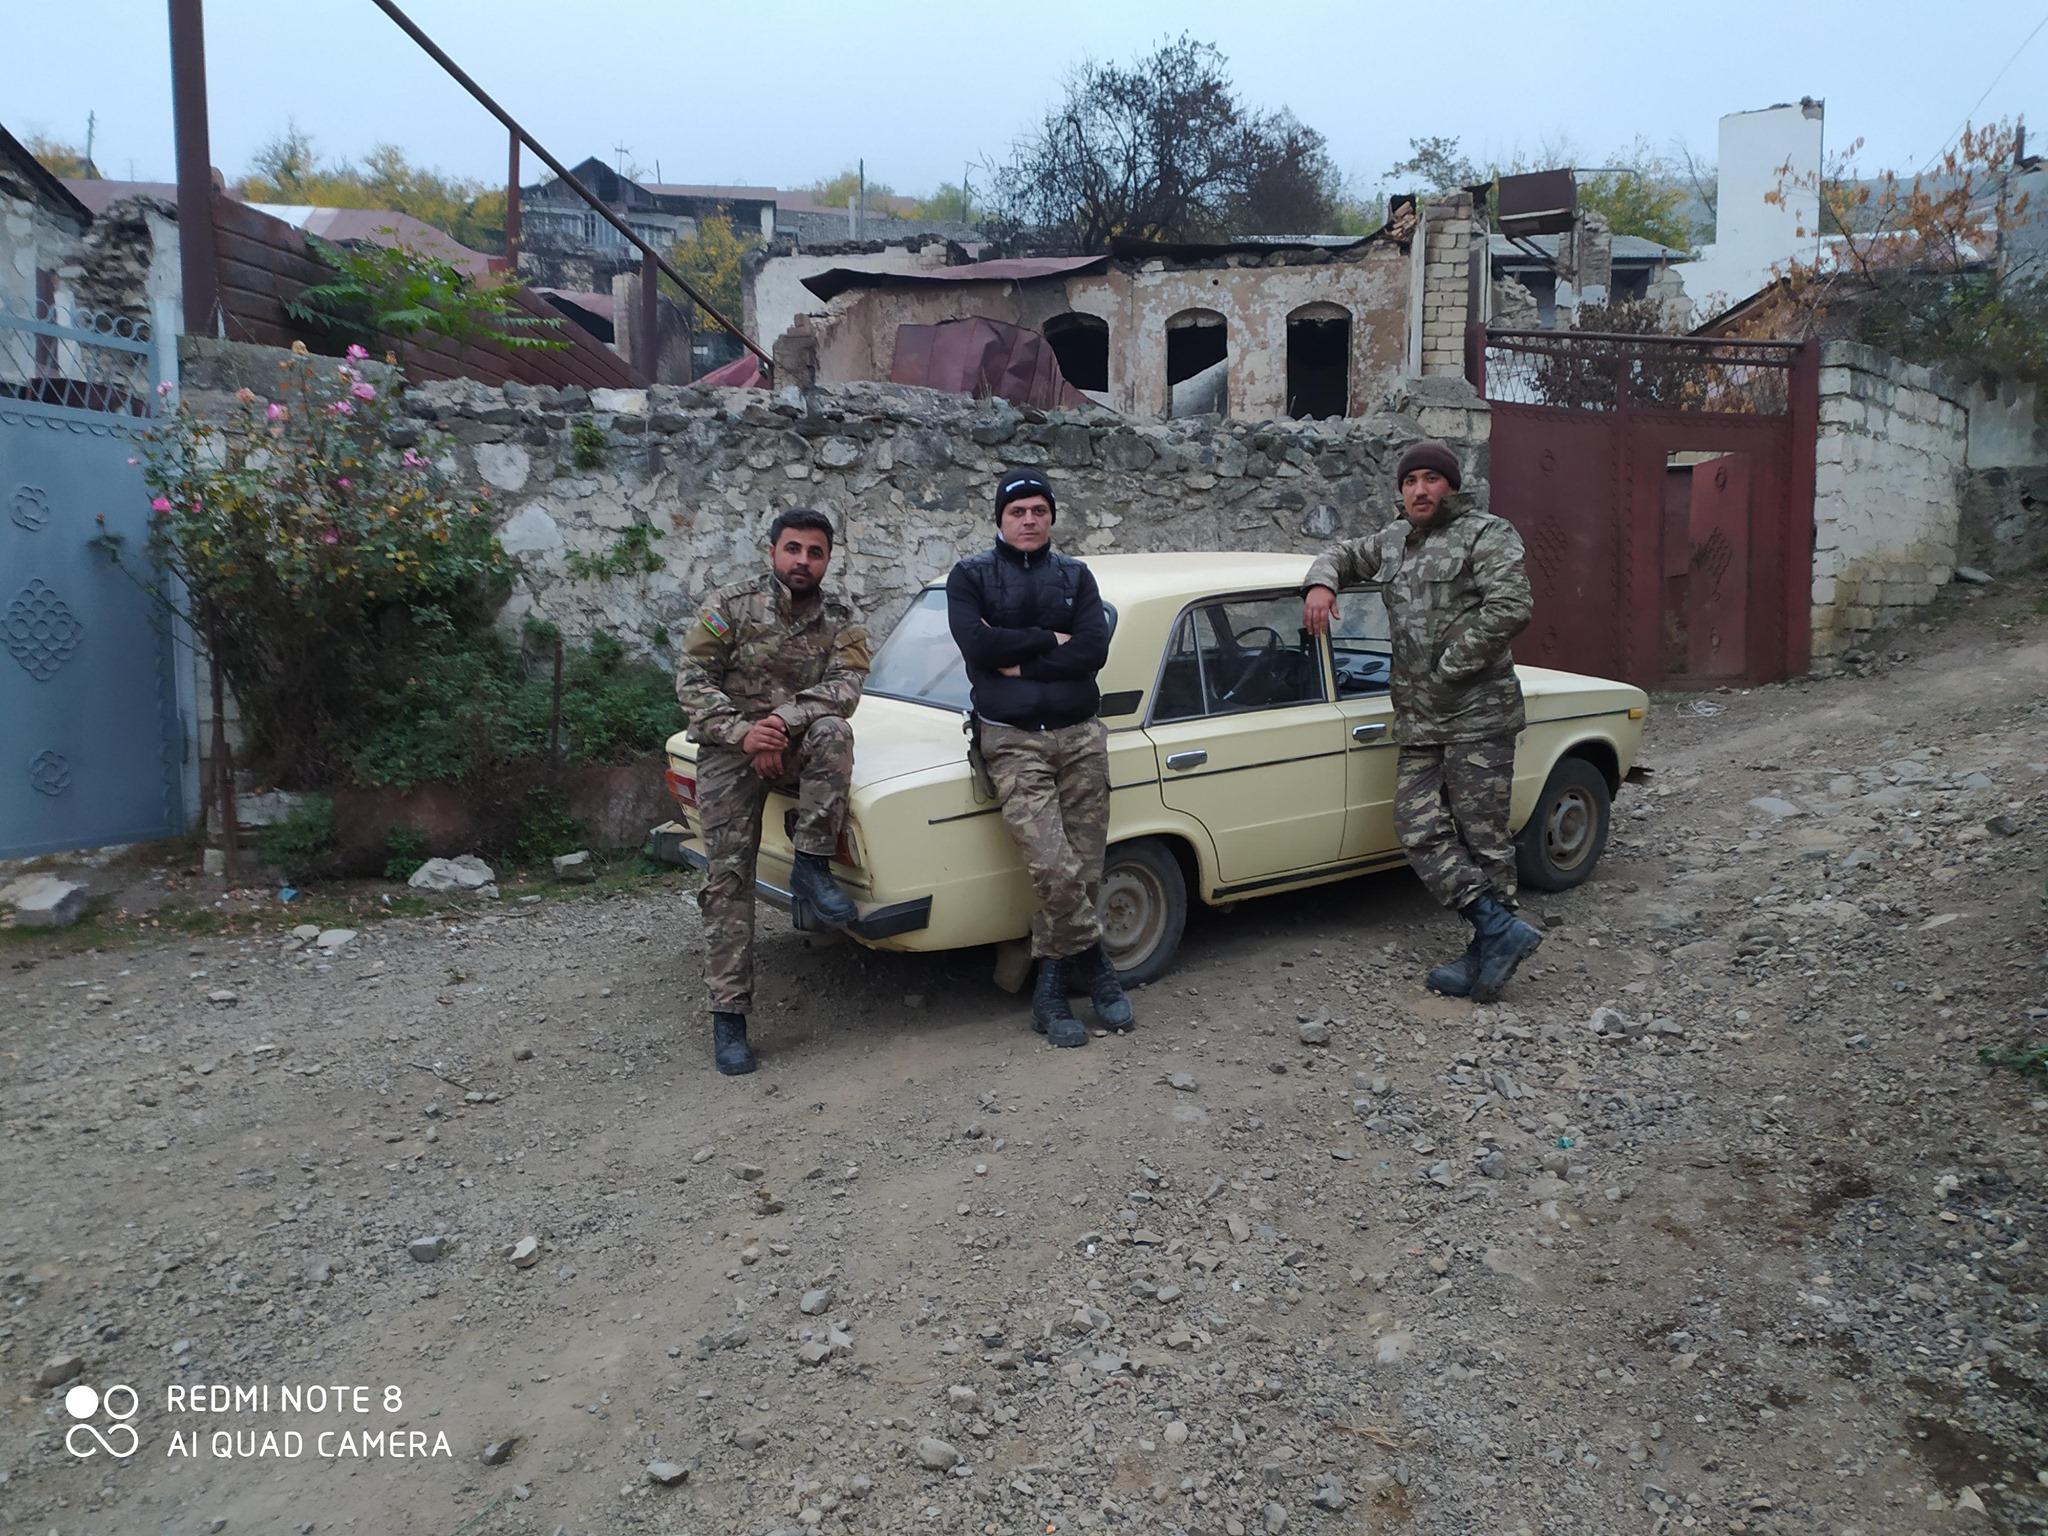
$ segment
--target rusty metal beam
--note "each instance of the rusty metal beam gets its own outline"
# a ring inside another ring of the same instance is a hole
[[[515,130],[509,134],[507,197],[504,238],[509,268],[516,278],[518,271],[521,236],[520,175],[520,138]]]
[[[187,334],[217,335],[218,281],[213,215],[213,187],[209,140],[202,0],[168,0],[179,226],[183,329]]]
[[[482,88],[413,22],[393,0],[372,0],[395,24],[537,156],[559,180],[624,237],[705,312],[773,371],[772,358],[698,291],[666,259],[619,218]]]
[[[642,371],[650,385],[658,381],[659,322],[658,297],[658,274],[652,252],[643,252],[638,297],[638,330],[640,346],[639,359]]]

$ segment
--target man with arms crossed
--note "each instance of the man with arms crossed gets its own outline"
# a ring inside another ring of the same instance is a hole
[[[1001,476],[995,493],[996,539],[991,549],[956,563],[947,582],[950,630],[966,662],[982,753],[1008,829],[1027,865],[1037,901],[1031,935],[1038,971],[1032,1006],[1033,1027],[1058,1047],[1082,1047],[1090,1037],[1067,1003],[1069,978],[1085,984],[1102,1025],[1120,1031],[1133,1027],[1133,1012],[1104,949],[1097,908],[1109,817],[1108,752],[1096,676],[1107,657],[1109,626],[1097,585],[1086,565],[1050,548],[1057,503],[1049,480],[1036,469],[1012,469]]]

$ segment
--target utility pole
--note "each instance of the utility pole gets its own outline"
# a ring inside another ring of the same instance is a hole
[[[971,218],[971,192],[970,185],[971,161],[963,165],[963,176],[961,186],[961,209],[960,218],[963,223],[969,222]]]
[[[84,157],[84,175],[92,179],[99,179],[93,160],[93,149],[96,131],[96,112],[89,111]]]
[[[617,171],[622,179],[624,176],[624,162],[626,155],[631,152],[629,147],[621,145],[614,145],[615,154],[618,156]]]
[[[865,239],[865,183],[864,158],[857,160],[858,186],[858,211],[856,221],[856,239]]]
[[[218,296],[207,101],[202,0],[169,0],[170,44],[177,174],[183,332],[203,337],[218,335]]]

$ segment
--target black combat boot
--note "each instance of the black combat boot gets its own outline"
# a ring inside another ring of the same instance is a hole
[[[1073,967],[1073,974],[1088,990],[1099,1021],[1107,1030],[1128,1031],[1135,1026],[1134,1010],[1100,941],[1067,962]]]
[[[747,1039],[747,1021],[745,1015],[720,1011],[713,1013],[715,1056],[715,1065],[718,1072],[725,1075],[745,1075],[756,1070],[757,1059]]]
[[[1437,966],[1428,973],[1426,984],[1428,990],[1445,996],[1463,998],[1471,994],[1480,963],[1481,943],[1475,924],[1474,936],[1461,956]]]
[[[1491,1003],[1497,1000],[1518,965],[1542,944],[1542,932],[1519,918],[1491,894],[1479,897],[1463,911],[1474,924],[1479,948],[1479,960],[1470,994],[1476,1002]]]
[[[1039,960],[1037,978],[1032,1004],[1032,1021],[1034,1030],[1046,1036],[1053,1046],[1065,1048],[1085,1046],[1089,1038],[1087,1030],[1073,1014],[1068,1004],[1065,964],[1061,959],[1047,957]]]
[[[831,874],[829,860],[824,856],[798,851],[792,864],[791,893],[796,900],[806,903],[822,922],[831,927],[845,929],[858,920],[856,905],[842,891]]]

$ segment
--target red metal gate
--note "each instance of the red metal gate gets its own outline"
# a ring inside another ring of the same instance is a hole
[[[1560,331],[1494,331],[1474,335],[1475,381],[1492,404],[1491,509],[1516,525],[1527,548],[1536,617],[1515,648],[1520,663],[1619,677],[1651,688],[1771,681],[1803,673],[1809,664],[1813,481],[1819,357],[1811,344]]]

